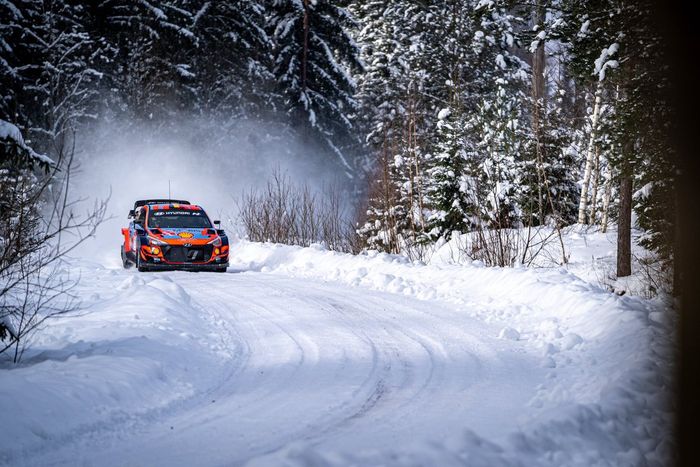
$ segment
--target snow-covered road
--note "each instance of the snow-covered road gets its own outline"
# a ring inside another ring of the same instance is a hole
[[[247,244],[240,247],[230,274],[176,272],[143,274],[81,263],[86,313],[54,324],[39,340],[20,368],[2,370],[0,397],[2,411],[15,417],[16,423],[4,423],[0,435],[0,461],[12,465],[319,465],[340,464],[371,465],[634,465],[663,461],[669,450],[663,376],[658,367],[664,348],[651,331],[661,312],[639,300],[616,297],[560,271],[492,270],[484,268],[443,268],[415,265],[384,255],[360,258],[317,250]]]

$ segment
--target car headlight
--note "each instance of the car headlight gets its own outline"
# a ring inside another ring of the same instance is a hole
[[[150,236],[147,237],[150,245],[159,245],[157,246],[167,245],[167,243],[154,237]]]
[[[207,243],[219,248],[222,244],[221,238],[220,237],[216,237],[216,238],[209,242]]]

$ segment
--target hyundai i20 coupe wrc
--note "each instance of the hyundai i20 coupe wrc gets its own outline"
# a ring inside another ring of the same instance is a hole
[[[135,265],[139,271],[183,269],[187,270],[225,272],[228,266],[229,242],[225,232],[218,228],[221,223],[217,220],[212,222],[202,208],[185,200],[159,199],[137,200],[128,217],[131,221],[128,228],[121,228],[124,239],[121,249],[121,257],[125,269]]]

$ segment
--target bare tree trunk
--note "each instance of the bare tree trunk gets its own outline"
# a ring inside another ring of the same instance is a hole
[[[416,195],[415,179],[413,169],[414,150],[412,142],[413,142],[413,137],[415,112],[414,105],[413,94],[409,92],[408,100],[409,104],[407,107],[407,119],[405,133],[404,142],[411,157],[411,161],[408,165],[408,175],[409,188],[407,214],[411,230],[412,241],[415,242],[416,238],[416,226],[415,219],[413,215],[415,203],[415,193]]]
[[[609,208],[611,196],[612,188],[612,176],[610,173],[606,179],[605,186],[605,191],[604,195],[602,211],[601,228],[602,233],[606,233],[608,224],[609,216]]]
[[[386,217],[385,227],[388,231],[387,237],[390,249],[389,253],[400,254],[400,247],[398,239],[398,222],[396,218],[395,207],[397,201],[394,190],[394,182],[390,168],[391,160],[391,156],[397,152],[397,148],[395,138],[391,138],[391,146],[387,147],[387,136],[385,129],[383,150],[384,154],[383,159],[384,184],[385,212]]]
[[[546,116],[546,83],[545,70],[546,64],[545,45],[544,41],[540,41],[533,57],[532,97],[533,101],[533,130],[536,141],[536,161],[538,177],[538,198],[539,220],[540,225],[545,224],[545,204],[549,204],[553,216],[555,220],[555,227],[559,240],[562,252],[562,264],[566,264],[568,260],[561,232],[561,219],[553,201],[548,179],[545,171],[546,149],[543,142],[544,138],[544,124]],[[543,0],[538,0],[535,21],[538,26],[543,27],[545,20],[546,12]]]
[[[308,51],[309,20],[309,0],[303,0],[304,13],[303,20],[303,46],[302,69],[302,90],[305,91],[307,87],[307,73]]]
[[[591,199],[591,204],[588,223],[591,225],[595,225],[596,221],[597,207],[597,202],[598,192],[600,173],[600,158],[599,149],[597,146],[595,149],[595,158],[593,180]]]
[[[425,227],[423,215],[423,186],[421,176],[420,149],[418,138],[418,100],[413,90],[409,95],[408,118],[406,136],[406,142],[410,156],[409,173],[410,192],[409,197],[409,210],[408,215],[410,220],[412,239],[414,243],[418,241],[418,233],[424,231]]]
[[[543,169],[544,161],[544,153],[542,133],[542,121],[545,105],[544,101],[545,95],[545,80],[544,71],[546,62],[544,41],[540,41],[533,55],[532,72],[533,124],[533,131],[535,136],[538,180],[538,207],[539,223],[542,225],[545,221],[545,196],[543,192],[546,177]],[[540,28],[543,27],[545,16],[545,10],[542,3],[542,0],[538,0],[536,12],[535,22]]]
[[[618,222],[617,257],[617,277],[625,277],[631,275],[631,223],[632,201],[632,179],[629,174],[623,173],[620,180],[620,200]]]
[[[578,218],[578,224],[586,224],[586,214],[588,202],[588,190],[594,162],[595,149],[595,141],[597,134],[597,129],[602,98],[603,83],[599,81],[596,89],[594,106],[591,124],[591,130],[586,157],[586,162],[580,200]]]

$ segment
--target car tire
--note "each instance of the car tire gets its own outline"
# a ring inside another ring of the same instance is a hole
[[[124,249],[124,245],[121,245],[120,251],[123,267],[125,269],[130,269],[133,265],[133,264],[126,256]]]

